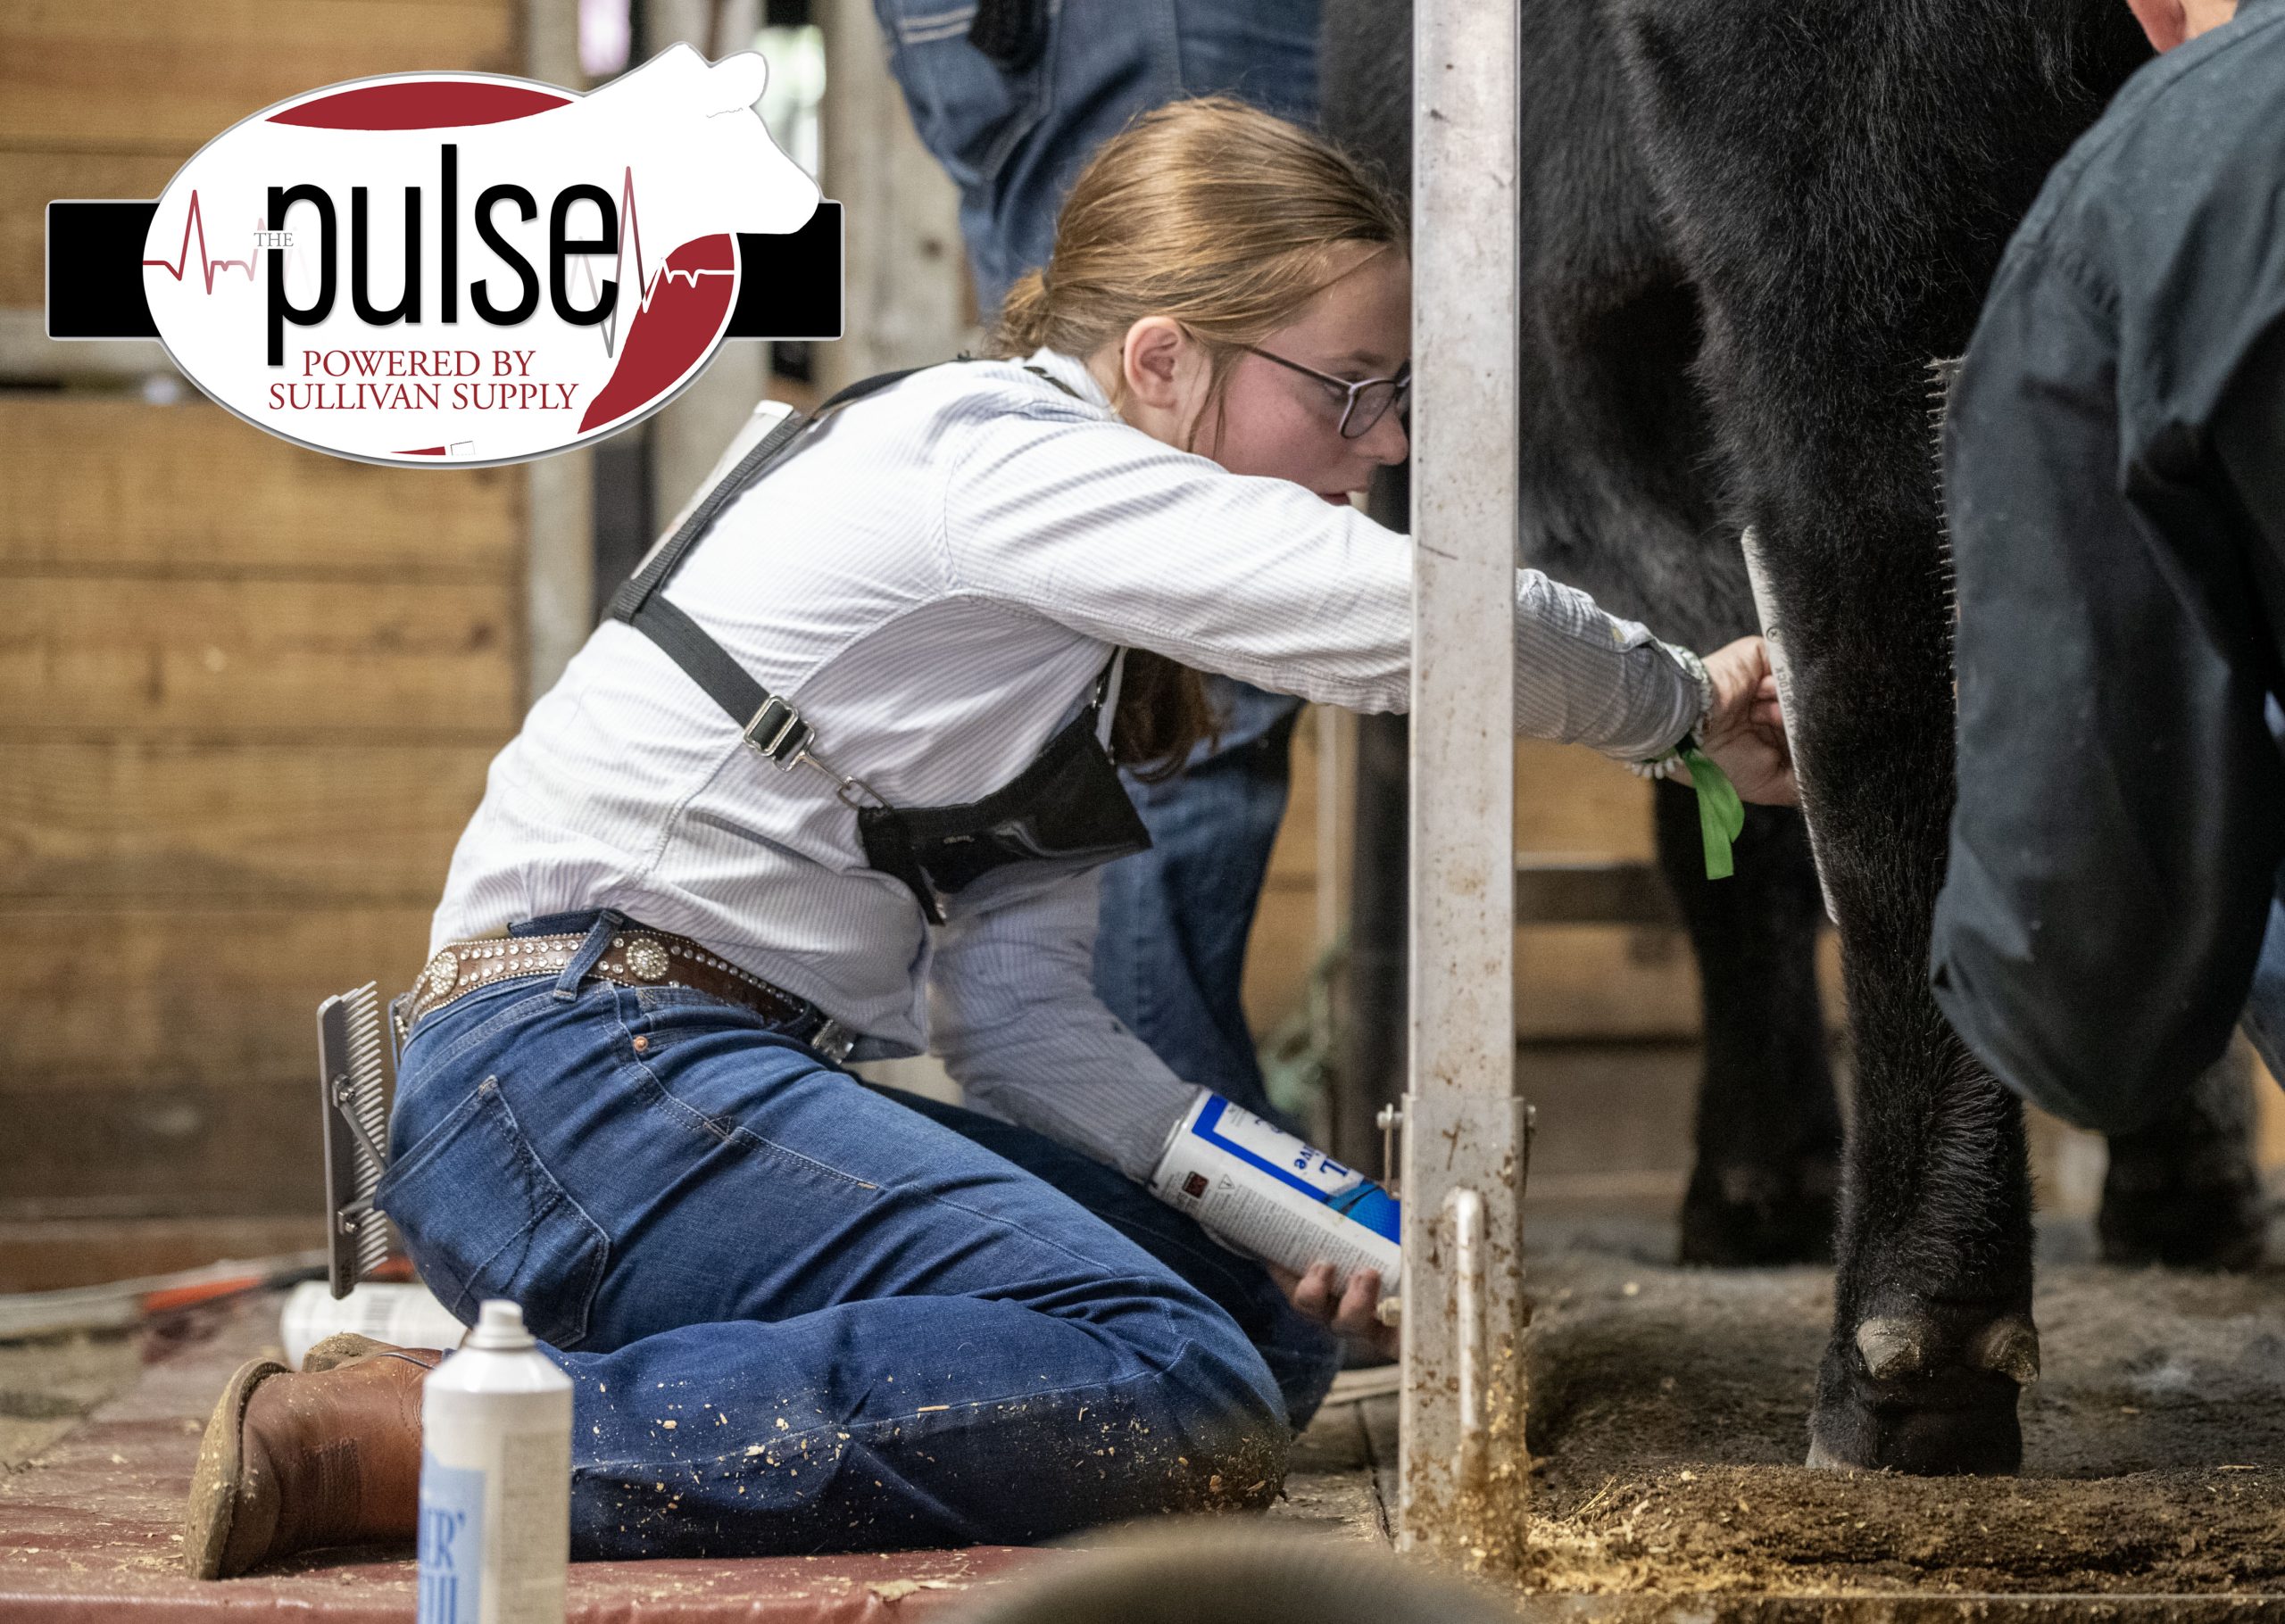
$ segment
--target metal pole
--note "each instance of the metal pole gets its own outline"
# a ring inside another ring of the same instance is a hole
[[[1412,706],[1410,1057],[1404,1149],[1400,1544],[1479,1568],[1513,1569],[1521,1560],[1528,1471],[1524,1437],[1520,1189],[1525,1151],[1525,1111],[1516,1093],[1513,970],[1513,626],[1518,441],[1518,0],[1416,0],[1414,352],[1417,383],[1412,523],[1416,565]]]

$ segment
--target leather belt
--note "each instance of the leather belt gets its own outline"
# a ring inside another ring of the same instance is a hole
[[[739,968],[689,938],[630,924],[614,934],[611,944],[587,974],[629,988],[687,988],[748,1009],[790,1030],[819,1014],[813,1005]],[[509,978],[559,974],[586,940],[585,932],[483,939],[448,944],[433,957],[416,980],[404,1009],[404,1030],[465,995]],[[826,1019],[803,1040],[835,1064],[844,1058],[855,1039],[836,1021]]]

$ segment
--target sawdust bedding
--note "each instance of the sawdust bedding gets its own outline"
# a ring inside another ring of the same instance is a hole
[[[2043,1267],[2034,1311],[2044,1341],[2045,1377],[2023,1399],[2024,1472],[2015,1479],[1939,1480],[1805,1469],[1806,1417],[1832,1302],[1827,1270],[1717,1272],[1663,1266],[1670,1239],[1588,1234],[1550,1250],[1534,1247],[1532,1426],[1534,1456],[1532,1535],[1523,1584],[1534,1592],[1827,1594],[1879,1592],[2181,1594],[2285,1590],[2285,1266],[2242,1278],[2119,1271],[2083,1262]]]

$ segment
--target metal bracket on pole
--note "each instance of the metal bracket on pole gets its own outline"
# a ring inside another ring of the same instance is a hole
[[[1526,1114],[1515,1083],[1513,783],[1514,576],[1518,498],[1518,0],[1416,0],[1413,523],[1415,588],[1412,725],[1410,1074],[1403,1112],[1404,1380],[1400,1400],[1400,1544],[1478,1568],[1514,1570],[1522,1560],[1528,1462],[1525,1454],[1520,1191],[1527,1151]]]

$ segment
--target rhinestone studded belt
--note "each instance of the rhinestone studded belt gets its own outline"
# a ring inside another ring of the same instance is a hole
[[[631,924],[613,936],[611,945],[587,974],[630,988],[689,988],[756,1012],[772,1022],[791,1025],[815,1013],[811,1005],[744,971],[688,938]],[[585,932],[478,940],[448,944],[430,960],[415,982],[404,1015],[407,1030],[428,1014],[469,993],[508,978],[560,974],[586,940]],[[806,1040],[829,1059],[838,1062],[849,1050],[852,1037],[835,1022],[828,1020]]]

